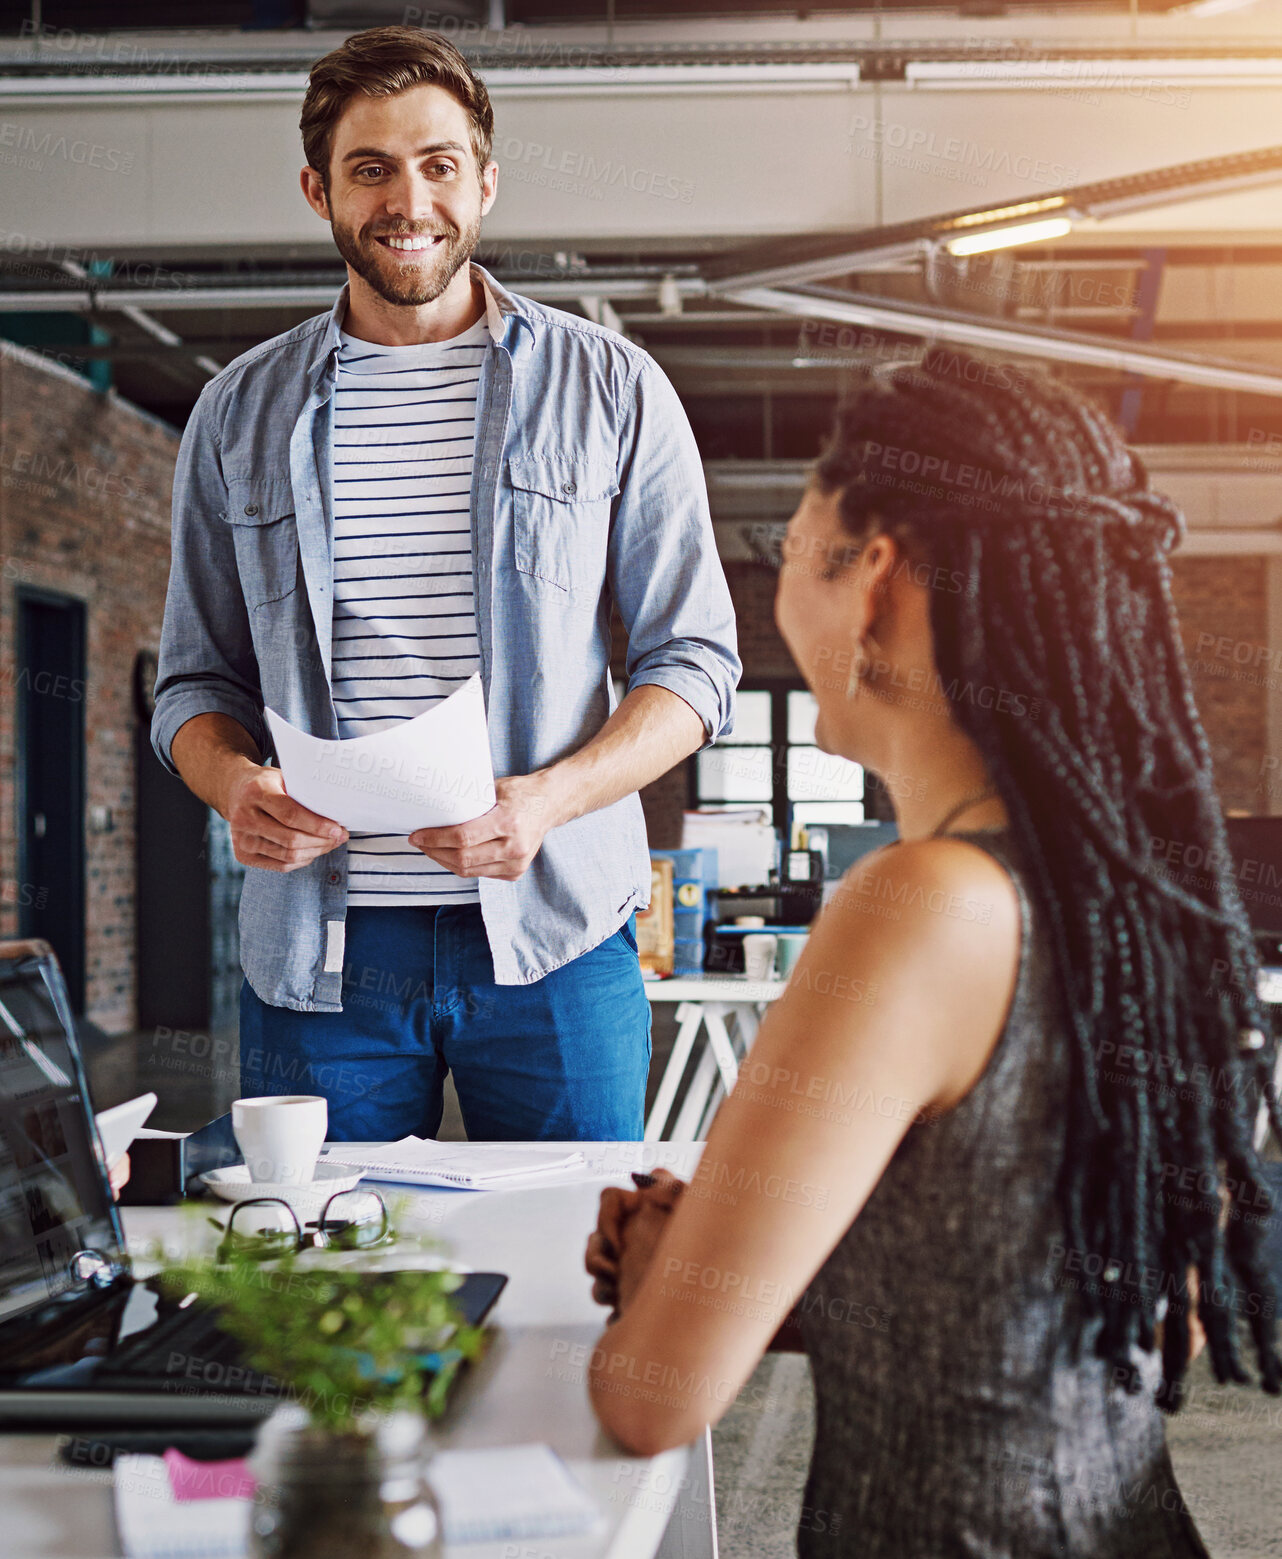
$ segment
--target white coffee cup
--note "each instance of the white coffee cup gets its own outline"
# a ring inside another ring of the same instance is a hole
[[[316,1162],[327,1133],[328,1115],[327,1099],[323,1096],[284,1095],[242,1098],[232,1102],[232,1129],[253,1182],[294,1187],[307,1186],[313,1181]]]
[[[752,933],[743,938],[745,970],[749,979],[763,981],[773,978],[778,939],[774,933]]]

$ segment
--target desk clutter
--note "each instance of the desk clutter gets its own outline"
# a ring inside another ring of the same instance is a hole
[[[797,824],[789,841],[781,838],[764,809],[729,809],[720,811],[687,811],[684,815],[681,849],[651,849],[651,903],[636,916],[636,935],[643,973],[650,979],[679,978],[693,974],[746,975],[756,980],[788,976],[800,955],[808,929],[840,877],[860,857],[897,837],[895,825],[876,822],[807,828]],[[776,954],[767,967],[759,953],[750,970],[745,957],[744,937],[754,931],[778,937]]]
[[[580,1151],[497,1143],[440,1143],[411,1136],[372,1152],[334,1148],[316,1158],[300,1184],[254,1178],[234,1134],[231,1111],[190,1134],[136,1137],[130,1150],[133,1172],[119,1198],[123,1205],[165,1205],[207,1193],[229,1203],[265,1197],[284,1199],[301,1217],[314,1218],[328,1199],[363,1180],[476,1191],[538,1183],[543,1175],[581,1167],[584,1161]]]
[[[718,884],[717,850],[693,848],[676,850],[652,850],[651,906],[637,915],[637,943],[643,969],[662,976],[702,970],[705,957],[704,927],[714,914]]]
[[[427,1559],[440,1552],[439,1539],[451,1544],[544,1540],[590,1532],[602,1521],[602,1511],[562,1459],[545,1443],[442,1452],[415,1464],[427,1487],[389,1518],[401,1522],[402,1552],[415,1552]],[[122,1453],[115,1458],[113,1476],[117,1528],[124,1559],[246,1559],[260,1551],[253,1546],[255,1509],[264,1507],[272,1491],[257,1482],[250,1457],[198,1462],[172,1447],[159,1454]]]
[[[61,969],[47,944],[26,941],[0,948],[0,991],[10,1036],[0,1074],[0,1136],[16,1219],[0,1265],[0,1416],[11,1439],[2,1553],[118,1554],[165,1559],[388,1559],[392,1553],[456,1554],[468,1544],[574,1543],[575,1551],[602,1556],[625,1515],[629,1556],[655,1554],[669,1510],[617,1505],[618,1478],[636,1464],[601,1441],[576,1372],[548,1371],[540,1339],[548,1326],[580,1326],[583,1281],[565,1246],[566,1231],[589,1225],[597,1188],[586,1182],[660,1161],[634,1144],[389,1144],[394,1154],[466,1151],[471,1182],[538,1189],[485,1199],[485,1218],[455,1218],[448,1243],[400,1208],[423,1202],[446,1218],[472,1200],[449,1179],[437,1193],[393,1199],[393,1211],[364,1182],[333,1195],[314,1221],[297,1217],[297,1202],[332,1165],[315,1156],[325,1124],[316,1098],[283,1095],[259,1103],[239,1135],[229,1115],[190,1137],[150,1133],[169,1194],[122,1220],[107,1167],[124,1150],[147,1157],[138,1133],[153,1100],[144,1097],[96,1121]],[[447,1408],[454,1379],[484,1355],[485,1370],[440,1436],[448,1444],[463,1424],[466,1448],[439,1450],[427,1425]],[[236,1168],[229,1191],[278,1191],[219,1206],[166,1207],[190,1187]],[[492,1256],[510,1256],[524,1279],[522,1300],[498,1330],[486,1324],[509,1275],[484,1269]],[[25,1472],[55,1456],[73,1470],[50,1501],[48,1479]],[[567,1467],[546,1442],[556,1426],[584,1458]],[[685,1450],[640,1460],[662,1465],[676,1495]],[[396,1167],[380,1161],[356,1172],[363,1182]],[[543,1216],[548,1229],[531,1250],[530,1225]],[[689,1176],[688,1153],[662,1159]],[[107,1482],[111,1505],[89,1487]],[[477,1396],[502,1409],[477,1413]],[[550,1294],[547,1268],[563,1274]],[[552,1161],[582,1160],[554,1174]]]

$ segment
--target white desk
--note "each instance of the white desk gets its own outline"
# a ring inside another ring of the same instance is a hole
[[[582,1265],[584,1243],[595,1222],[599,1192],[606,1183],[631,1186],[628,1170],[665,1166],[685,1179],[696,1166],[701,1145],[671,1142],[649,1147],[639,1143],[582,1144],[596,1178],[575,1183],[564,1176],[533,1189],[478,1193],[413,1191],[412,1226],[440,1235],[457,1265],[506,1272],[510,1279],[490,1318],[497,1332],[485,1357],[459,1379],[447,1417],[433,1432],[440,1446],[475,1447],[544,1441],[561,1455],[600,1504],[609,1524],[592,1537],[450,1546],[448,1559],[717,1559],[709,1438],[650,1459],[623,1456],[597,1427],[586,1393],[586,1366],[606,1313],[590,1299],[590,1280]],[[105,1559],[118,1553],[110,1475],[67,1467],[58,1458],[53,1434],[0,1434],[0,1553],[22,1559]],[[171,1238],[181,1226],[181,1215],[171,1208],[126,1208],[123,1215],[132,1249],[143,1250],[155,1237]]]
[[[686,1095],[670,1136],[676,1141],[703,1140],[721,1101],[734,1086],[740,1062],[754,1041],[764,1007],[783,993],[787,980],[750,981],[745,975],[718,975],[697,973],[644,982],[650,1003],[675,1002],[678,1033],[645,1126],[644,1141],[653,1142],[664,1138],[676,1096],[701,1030],[703,1035]]]

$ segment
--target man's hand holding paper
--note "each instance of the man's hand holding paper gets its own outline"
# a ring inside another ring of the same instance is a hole
[[[407,834],[421,827],[442,827],[465,823],[491,810],[496,800],[480,676],[474,675],[448,698],[431,710],[371,735],[343,740],[320,739],[298,729],[270,708],[264,710],[288,793],[294,800],[352,831]]]
[[[513,881],[522,876],[538,853],[548,831],[560,821],[553,810],[551,788],[544,775],[536,774],[499,779],[495,783],[497,804],[479,818],[456,826],[418,829],[409,836],[409,842],[429,857],[460,877],[491,877]]]
[[[234,780],[227,801],[226,816],[231,829],[233,853],[242,864],[272,871],[292,872],[331,851],[348,838],[346,827],[307,808],[287,794],[281,770],[248,764],[244,773]]]

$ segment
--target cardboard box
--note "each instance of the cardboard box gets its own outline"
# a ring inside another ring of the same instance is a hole
[[[673,863],[670,859],[652,858],[651,902],[648,909],[636,914],[636,936],[642,969],[669,976],[674,966],[674,936]]]

